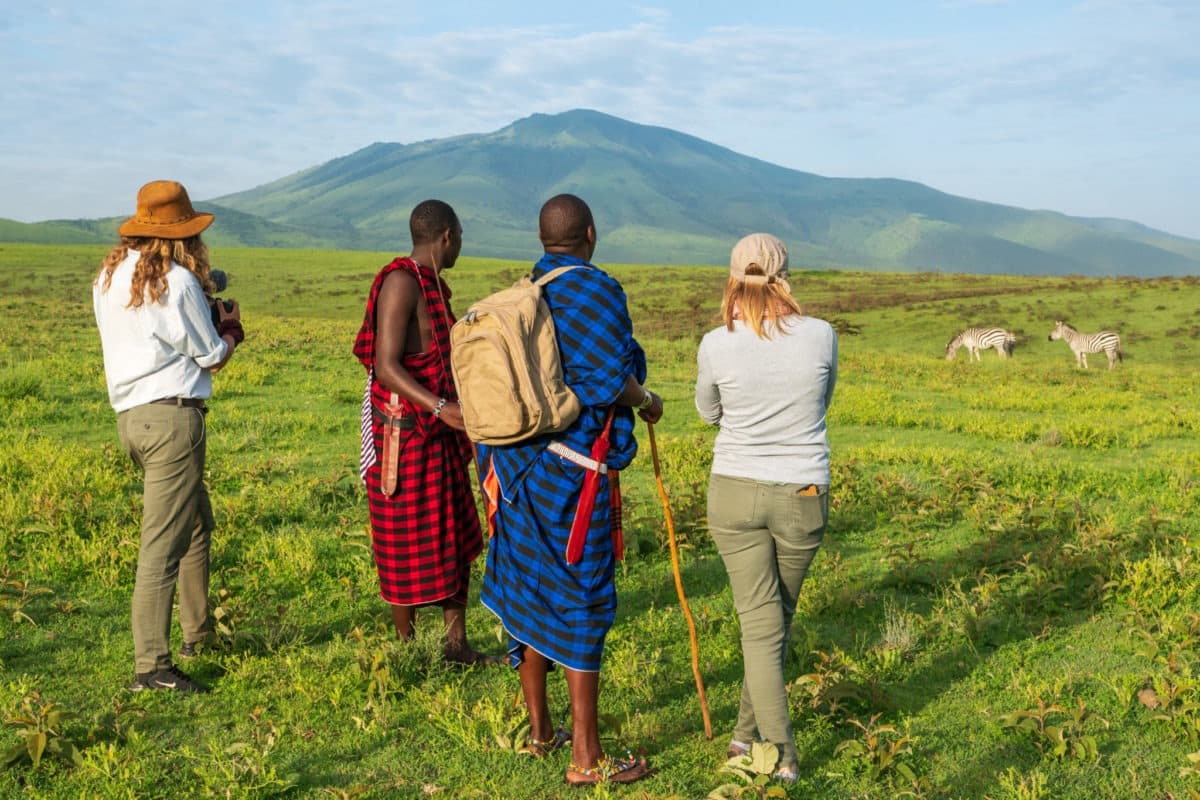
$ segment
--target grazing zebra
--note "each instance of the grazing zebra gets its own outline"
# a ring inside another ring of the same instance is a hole
[[[1110,331],[1103,331],[1093,334],[1080,333],[1077,329],[1063,321],[1056,320],[1055,327],[1047,338],[1051,341],[1060,339],[1067,342],[1075,355],[1078,368],[1088,369],[1087,354],[1103,351],[1107,357],[1110,370],[1114,368],[1117,361],[1123,358],[1118,334]]]
[[[1001,358],[1007,358],[1012,354],[1016,341],[1016,337],[1005,329],[994,327],[987,328],[973,327],[962,331],[949,341],[946,347],[946,360],[953,360],[959,347],[967,347],[970,359],[982,361],[979,350],[994,348]]]

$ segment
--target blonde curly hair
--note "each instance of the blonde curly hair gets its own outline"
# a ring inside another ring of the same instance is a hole
[[[129,308],[141,307],[147,301],[162,303],[167,290],[166,275],[173,261],[191,272],[198,278],[206,293],[216,290],[209,276],[211,270],[207,247],[198,234],[184,239],[170,239],[122,236],[118,244],[107,254],[93,283],[101,286],[102,291],[107,291],[111,284],[113,272],[126,258],[130,249],[140,253],[132,281]]]

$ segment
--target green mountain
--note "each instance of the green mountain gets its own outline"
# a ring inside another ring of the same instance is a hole
[[[838,179],[782,168],[669,129],[640,125],[593,111],[577,110],[555,115],[533,115],[490,134],[468,135],[404,145],[381,143],[253,190],[218,198],[220,204],[337,239],[343,246],[399,250],[407,248],[407,214],[413,205],[431,195],[448,201],[460,212],[466,233],[465,253],[524,259],[536,253],[535,218],[543,199],[562,191],[584,196],[595,212],[600,235],[599,260],[678,263],[724,263],[732,243],[749,231],[766,230],[786,240],[796,263],[812,266],[1042,274],[1151,275],[1200,273],[1200,243],[1120,221],[1075,219],[1055,212],[1031,211],[956,197],[913,182],[885,179]]]
[[[227,247],[267,247],[328,249],[342,246],[335,238],[327,237],[283,223],[272,222],[263,218],[212,203],[196,202],[196,209],[215,214],[214,222],[203,238],[210,246]],[[111,244],[117,240],[116,230],[125,217],[61,220],[37,223],[22,223],[0,218],[0,242]]]
[[[579,193],[594,210],[600,237],[599,262],[725,264],[732,244],[746,232],[769,231],[786,240],[796,266],[891,270],[924,270],[1001,273],[1157,276],[1200,274],[1200,241],[1177,237],[1124,220],[1075,218],[1049,211],[1032,211],[957,197],[908,180],[830,178],[780,167],[669,129],[636,124],[594,111],[576,110],[554,115],[535,114],[494,132],[405,144],[377,143],[343,157],[259,187],[202,204],[218,215],[209,237],[213,243],[408,251],[407,217],[413,205],[429,197],[443,198],[457,209],[465,227],[465,254],[529,260],[537,254],[536,217],[542,201],[559,192]],[[97,222],[59,222],[42,224],[92,231]],[[111,233],[113,220],[99,226]]]

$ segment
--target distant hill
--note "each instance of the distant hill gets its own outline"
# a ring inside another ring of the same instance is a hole
[[[669,129],[637,124],[594,111],[576,110],[554,115],[535,114],[494,132],[406,144],[380,143],[254,189],[217,198],[207,207],[218,212],[212,243],[290,246],[408,251],[407,216],[417,201],[436,196],[456,206],[465,227],[465,254],[529,260],[537,253],[536,216],[543,200],[559,192],[576,192],[593,207],[600,235],[599,262],[725,264],[732,243],[750,231],[770,231],[788,242],[794,264],[809,267],[992,273],[1158,276],[1200,274],[1200,241],[1174,236],[1125,220],[1075,218],[1051,211],[1032,211],[953,196],[912,181],[830,178],[780,167]],[[90,230],[85,222],[48,224]]]
[[[205,242],[212,246],[225,247],[266,247],[323,249],[343,247],[337,240],[282,223],[278,223],[212,203],[196,202],[195,208],[215,214],[214,223],[204,235]],[[111,244],[117,240],[117,228],[126,216],[97,219],[59,220],[37,223],[22,223],[0,218],[0,242],[67,243],[84,243]]]
[[[68,222],[23,223],[0,218],[0,242],[17,242],[59,244],[89,244],[98,242],[95,233]],[[113,239],[110,233],[109,240]]]

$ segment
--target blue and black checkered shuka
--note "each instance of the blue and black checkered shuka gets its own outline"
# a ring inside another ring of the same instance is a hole
[[[479,446],[480,464],[491,463],[498,479],[500,496],[495,535],[490,544],[481,601],[501,619],[511,638],[510,652],[519,664],[524,646],[529,646],[552,661],[577,671],[599,671],[605,638],[615,616],[614,557],[609,515],[609,481],[603,475],[582,558],[578,564],[566,564],[567,543],[585,473],[584,469],[544,450],[549,441],[559,441],[586,455],[604,426],[607,410],[621,393],[629,376],[643,383],[646,377],[645,353],[634,339],[624,291],[616,280],[584,261],[566,255],[546,254],[533,268],[534,280],[559,266],[584,265],[591,268],[568,271],[544,287],[544,297],[553,316],[565,380],[581,401],[582,414],[566,431],[507,446]],[[637,451],[632,408],[618,406],[614,420],[607,463],[612,470],[627,467]]]

